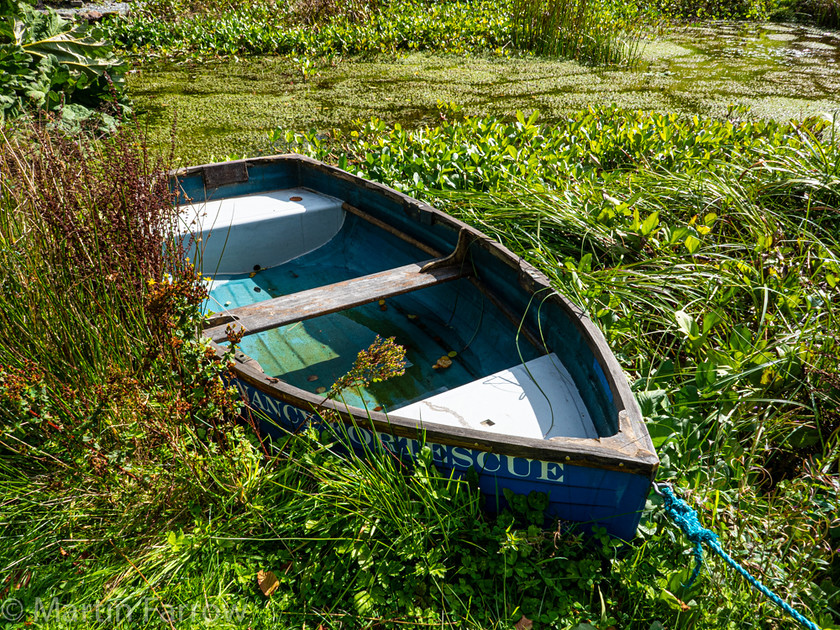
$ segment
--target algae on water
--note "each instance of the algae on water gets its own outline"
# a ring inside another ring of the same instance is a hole
[[[802,26],[715,23],[687,27],[647,44],[637,69],[592,68],[572,61],[547,60],[529,56],[511,58],[440,56],[418,53],[400,57],[384,56],[371,60],[352,59],[308,68],[306,76],[292,59],[277,57],[161,64],[142,67],[128,78],[131,93],[141,111],[145,111],[152,142],[168,145],[174,123],[178,158],[187,165],[226,157],[270,151],[267,134],[277,127],[294,131],[348,129],[357,121],[377,117],[409,127],[436,121],[439,101],[457,103],[468,114],[509,115],[517,111],[539,111],[541,120],[548,122],[595,104],[669,112],[724,114],[730,105],[749,105],[757,116],[783,119],[830,114],[840,108],[840,37]]]

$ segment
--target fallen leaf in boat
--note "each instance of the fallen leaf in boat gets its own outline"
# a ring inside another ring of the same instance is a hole
[[[387,306],[385,301],[384,299],[380,299],[378,303],[381,311],[385,311],[387,310]]]
[[[271,377],[266,377],[266,379],[268,382],[275,383],[279,382],[281,380],[279,378]]]
[[[452,358],[456,357],[458,353],[455,351],[450,351],[447,356],[451,358]]]
[[[374,411],[378,412],[382,411],[383,407],[380,405],[375,407],[374,406]]]
[[[514,628],[517,630],[530,630],[533,626],[533,621],[522,615],[519,621],[515,624]]]
[[[307,381],[312,382],[318,380],[318,376],[313,374],[314,375],[310,375],[307,377]]]
[[[290,196],[290,201],[296,201],[294,202],[302,201],[302,197],[298,196],[292,196],[291,198]]]
[[[260,570],[257,574],[257,582],[260,589],[265,596],[269,597],[276,591],[279,586],[279,581],[273,572]]]
[[[249,278],[251,278],[255,277],[256,273],[257,272],[250,272],[249,274]]]
[[[317,392],[315,393],[321,394],[325,392],[326,392],[326,387],[322,386],[317,387],[315,391]]]
[[[438,359],[436,363],[433,367],[438,368],[449,368],[452,364],[452,360],[448,356],[444,355]]]
[[[408,319],[413,320],[417,318],[417,316],[413,314],[409,314],[407,315]]]

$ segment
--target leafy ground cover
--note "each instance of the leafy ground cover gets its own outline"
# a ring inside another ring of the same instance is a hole
[[[295,56],[303,66],[316,60],[331,60],[350,55],[390,54],[432,50],[442,53],[486,53],[508,55],[517,50],[556,54],[598,63],[626,63],[634,60],[643,23],[638,10],[630,10],[621,3],[553,2],[489,2],[485,0],[372,2],[332,3],[311,0],[307,2],[261,2],[242,5],[220,3],[209,8],[190,10],[186,3],[149,1],[139,4],[137,13],[129,19],[111,22],[111,35],[129,50],[146,54],[214,56],[218,55],[277,54]]]
[[[574,59],[593,64],[633,65],[638,61],[641,41],[671,21],[698,20],[764,19],[771,13],[789,17],[794,16],[828,26],[837,18],[836,0],[745,0],[731,3],[714,0],[674,0],[594,3],[583,0],[506,0],[494,3],[483,0],[448,0],[442,3],[425,0],[359,0],[343,3],[332,0],[264,0],[246,3],[219,1],[198,3],[187,0],[142,0],[134,3],[131,17],[111,22],[110,35],[130,51],[144,55],[165,56],[189,55],[200,58],[235,55],[276,54],[295,56],[303,65],[355,55],[396,54],[426,51],[448,54],[472,53],[502,55],[528,53]]]
[[[113,102],[117,109],[124,109],[127,104],[123,94],[123,73],[126,65],[114,54],[112,45],[104,40],[101,31],[61,19],[54,11],[35,11],[28,3],[17,0],[3,0],[0,4],[0,121],[13,118],[35,110],[59,112],[69,128],[77,127],[82,120],[91,118],[103,102]],[[107,115],[99,118],[106,126],[113,127],[114,119]]]
[[[37,144],[7,139],[3,152],[2,318],[13,342],[2,348],[1,515],[2,612],[13,627],[401,627],[405,626],[587,628],[704,628],[777,627],[788,621],[713,558],[693,588],[684,588],[693,560],[688,543],[664,520],[653,496],[632,544],[540,527],[540,496],[522,497],[497,520],[484,516],[471,482],[441,478],[427,458],[411,469],[387,457],[347,458],[333,451],[334,436],[307,433],[267,451],[246,427],[232,427],[235,402],[217,380],[224,369],[194,336],[202,290],[173,247],[162,248],[172,207],[159,176],[130,135],[96,145],[37,136]],[[837,142],[817,119],[798,125],[751,120],[747,111],[733,111],[727,120],[670,117],[611,109],[581,112],[562,125],[542,126],[533,118],[469,118],[449,109],[439,126],[412,133],[374,121],[327,144],[320,137],[282,134],[274,140],[411,191],[482,227],[537,264],[602,326],[634,383],[669,478],[719,534],[724,547],[774,589],[828,628],[838,623],[838,449],[837,312],[839,280]],[[257,587],[257,576],[278,582],[270,598]]]
[[[829,124],[815,119],[794,125],[752,119],[747,110],[733,110],[726,119],[667,116],[606,108],[583,111],[559,125],[544,126],[521,115],[515,120],[461,116],[448,109],[437,127],[408,131],[373,120],[348,135],[336,132],[329,143],[316,136],[285,134],[281,144],[421,196],[491,233],[543,270],[565,294],[572,296],[598,321],[631,374],[663,464],[662,476],[678,478],[734,547],[756,554],[754,565],[772,566],[777,584],[810,574],[795,590],[821,594],[823,610],[837,610],[837,500],[840,435],[837,316],[840,299],[838,267],[838,143]],[[792,504],[804,499],[811,509],[791,512]]]

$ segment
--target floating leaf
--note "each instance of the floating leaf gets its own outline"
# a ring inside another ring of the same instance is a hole
[[[257,582],[260,589],[265,596],[266,597],[270,597],[276,591],[279,586],[279,581],[273,572],[260,570],[257,574]]]

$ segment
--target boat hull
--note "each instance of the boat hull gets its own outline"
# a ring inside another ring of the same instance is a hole
[[[470,280],[483,301],[513,322],[513,335],[527,337],[540,354],[559,357],[582,405],[587,409],[596,437],[538,437],[497,433],[478,425],[448,426],[402,415],[398,407],[389,413],[359,406],[348,406],[264,373],[255,358],[239,354],[234,368],[236,384],[251,409],[264,416],[261,428],[271,436],[295,430],[308,423],[322,424],[321,415],[328,409],[343,420],[349,445],[361,452],[375,452],[379,446],[402,458],[413,459],[425,443],[430,448],[436,465],[444,472],[459,475],[475,469],[488,509],[495,512],[505,506],[505,489],[518,494],[545,493],[548,498],[547,516],[590,528],[598,524],[615,536],[630,540],[635,532],[659,462],[627,380],[600,332],[579,308],[554,291],[545,277],[520,258],[471,227],[431,207],[391,189],[295,154],[187,169],[175,174],[181,194],[192,203],[298,187],[342,199],[345,211],[363,214],[366,220],[399,237],[407,247],[432,252],[452,252],[442,263],[450,262],[469,245]],[[246,250],[243,269],[249,266]]]
[[[486,511],[496,514],[506,507],[505,489],[522,496],[535,492],[546,494],[545,517],[569,526],[573,524],[588,532],[594,526],[600,526],[613,536],[628,540],[634,536],[651,483],[649,475],[643,472],[629,472],[603,466],[592,467],[496,452],[469,446],[462,439],[445,442],[439,435],[434,438],[422,431],[411,437],[376,427],[367,417],[345,416],[345,428],[339,433],[331,432],[344,441],[358,454],[363,456],[378,452],[390,453],[403,461],[415,460],[424,445],[430,449],[434,464],[443,474],[461,476],[475,470]],[[311,425],[317,429],[328,426],[318,414],[260,390],[240,377],[235,384],[264,434],[276,439],[301,430]]]

